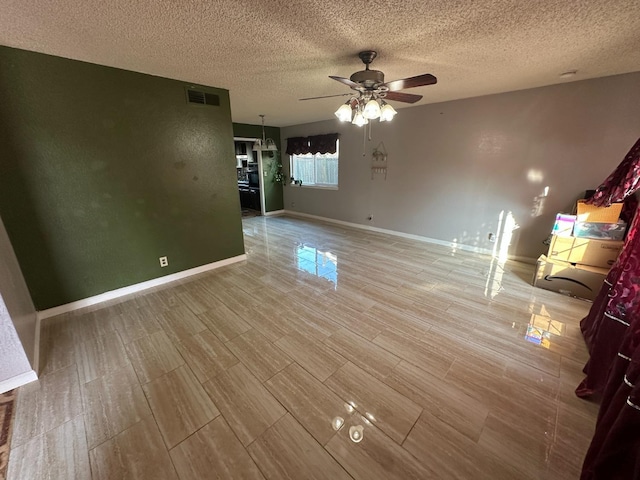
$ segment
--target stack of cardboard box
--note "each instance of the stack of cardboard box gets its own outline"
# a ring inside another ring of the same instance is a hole
[[[616,260],[622,248],[626,224],[619,221],[622,204],[614,204],[610,207],[599,208],[586,205],[583,201],[579,201],[577,207],[577,215],[557,214],[548,253],[539,257],[533,281],[534,286],[585,299],[593,300],[599,291],[609,270]]]

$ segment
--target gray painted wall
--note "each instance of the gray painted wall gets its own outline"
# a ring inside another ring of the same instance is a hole
[[[584,191],[596,187],[621,161],[640,134],[640,73],[636,73],[403,109],[390,124],[373,122],[372,141],[367,142],[363,158],[363,129],[334,120],[281,128],[284,149],[287,137],[340,132],[339,190],[324,190],[287,185],[284,194],[285,209],[412,234],[484,249],[494,249],[487,234],[499,232],[499,215],[511,213],[519,227],[513,231],[509,255],[534,259],[547,249],[542,243],[550,231],[557,212],[570,210]],[[386,181],[379,175],[371,177],[371,152],[382,141],[388,154],[388,171]],[[336,109],[340,101],[318,100],[318,108]],[[287,155],[282,163],[288,168]],[[549,194],[542,198],[546,186]]]
[[[36,312],[20,269],[3,224],[0,219],[0,383],[32,370],[30,363],[34,364],[35,371]]]

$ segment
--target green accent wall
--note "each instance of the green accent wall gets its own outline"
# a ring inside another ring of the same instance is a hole
[[[274,140],[278,148],[276,155],[272,152],[263,152],[263,169],[268,170],[268,176],[264,178],[265,194],[265,208],[266,212],[281,210],[284,208],[283,193],[283,188],[282,184],[274,183],[273,179],[273,175],[275,167],[275,162],[281,162],[282,158],[282,151],[280,141],[280,128],[265,126],[265,136]],[[233,123],[233,132],[235,137],[256,138],[262,138],[262,126],[249,124]]]
[[[0,212],[36,308],[41,310],[245,253],[235,167],[229,159],[234,157],[233,131],[227,90],[197,86],[197,90],[218,95],[220,106],[188,104],[185,90],[189,83],[0,46]],[[158,257],[168,255],[169,267],[160,268]]]

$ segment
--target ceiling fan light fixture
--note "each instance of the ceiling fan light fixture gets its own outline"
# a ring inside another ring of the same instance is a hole
[[[343,94],[321,96],[299,99],[306,100],[351,95],[350,99],[345,105],[341,105],[334,113],[339,120],[343,122],[351,121],[351,123],[360,126],[367,125],[369,121],[378,118],[380,122],[391,121],[397,113],[393,107],[387,104],[384,99],[412,104],[422,100],[422,95],[401,92],[400,90],[437,84],[437,78],[430,74],[422,74],[385,83],[384,72],[370,69],[370,65],[377,56],[377,52],[369,50],[359,52],[358,56],[365,65],[365,69],[354,73],[348,78],[336,76],[329,76],[329,78],[349,87],[355,92]]]
[[[342,122],[346,122],[351,121],[352,117],[352,109],[350,105],[350,102],[347,102],[339,107],[337,111],[335,113],[336,117]]]
[[[356,113],[352,122],[354,124],[357,126],[362,127],[362,126],[367,124],[369,122],[368,121],[359,110]]]
[[[366,104],[363,110],[363,116],[367,119],[374,119],[380,117],[381,113],[381,109],[378,102],[375,98],[371,98]]]
[[[390,105],[386,103],[385,102],[381,109],[380,117],[380,121],[391,121],[397,113],[397,111]]]

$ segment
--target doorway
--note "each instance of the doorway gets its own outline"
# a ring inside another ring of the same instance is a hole
[[[265,214],[265,200],[263,166],[262,151],[253,149],[256,138],[240,137],[234,137],[234,141],[238,188],[240,199],[241,209],[243,218],[257,216]]]

